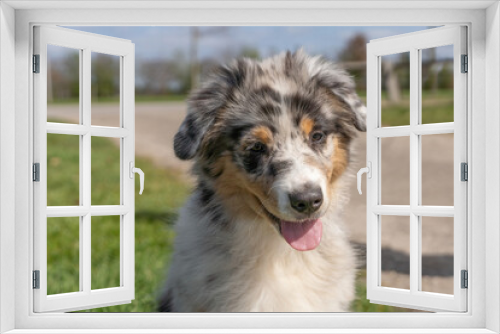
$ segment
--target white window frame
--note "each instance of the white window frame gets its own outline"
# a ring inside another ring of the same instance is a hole
[[[461,163],[467,163],[467,132],[466,128],[467,106],[467,81],[468,73],[461,73],[461,55],[467,55],[466,26],[452,25],[372,40],[367,46],[367,165],[371,167],[371,178],[367,179],[367,298],[373,303],[400,306],[433,311],[455,311],[462,312],[467,310],[467,289],[461,288],[461,270],[467,270],[467,183],[461,180]],[[454,96],[453,107],[454,115],[453,122],[429,124],[422,124],[422,81],[421,76],[422,50],[451,44],[453,50]],[[424,216],[453,218],[453,294],[446,294],[422,291],[422,220]],[[438,206],[422,205],[422,135],[453,133],[453,171],[454,206]],[[388,127],[381,124],[383,110],[381,102],[381,57],[398,54],[408,53],[409,57],[410,84],[409,125]],[[401,220],[402,225],[409,222],[409,245],[410,271],[409,280],[410,286],[408,290],[382,286],[382,256],[381,252],[382,220],[389,215],[406,216],[409,220]],[[409,205],[385,205],[381,200],[382,139],[391,137],[409,138]]]
[[[34,162],[39,164],[39,181],[33,184],[34,200],[34,255],[33,260],[34,270],[39,270],[39,288],[34,290],[34,312],[71,311],[129,303],[134,299],[135,285],[134,245],[135,205],[134,179],[129,176],[135,163],[135,86],[134,82],[135,46],[131,41],[63,28],[42,25],[34,27],[34,53],[39,56],[39,73],[33,74],[34,92]],[[47,221],[48,217],[77,217],[79,221],[79,290],[75,292],[47,295]],[[79,124],[52,123],[47,121],[47,81],[48,45],[70,48],[79,53],[79,97]],[[47,134],[79,135],[79,175],[80,203],[76,206],[47,206],[47,159]],[[92,216],[119,216],[120,251],[119,264],[120,286],[102,289],[92,289],[91,256],[91,240]],[[120,123],[118,127],[97,126],[91,122],[91,56],[93,52],[115,56],[119,62],[120,101],[118,114]],[[119,189],[120,201],[119,205],[91,205],[91,139],[98,137],[107,137],[120,139],[120,178]]]
[[[194,334],[210,328],[212,333],[235,333],[237,328],[253,328],[252,332],[285,332],[284,328],[301,328],[293,332],[350,333],[494,333],[500,331],[500,263],[499,259],[500,235],[499,223],[500,217],[500,130],[500,93],[500,13],[497,1],[397,1],[312,1],[220,2],[214,1],[194,2],[186,1],[144,2],[82,1],[5,1],[0,4],[0,95],[0,209],[0,331],[16,333],[58,332],[71,333],[83,328],[89,333],[119,332],[144,333],[146,328],[160,332],[180,332],[179,328],[191,328]],[[430,26],[448,24],[468,25],[469,35],[469,118],[468,123],[470,136],[468,151],[470,155],[469,184],[469,263],[468,313],[336,314],[129,314],[33,314],[31,282],[32,227],[33,215],[31,168],[33,123],[32,119],[31,82],[32,27],[36,24],[79,25],[366,25],[419,25]],[[133,9],[120,9],[119,5]]]

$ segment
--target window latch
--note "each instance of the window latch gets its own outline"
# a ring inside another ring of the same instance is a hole
[[[360,195],[362,194],[361,185],[361,180],[362,174],[367,173],[367,178],[370,179],[371,179],[372,174],[371,171],[371,162],[367,162],[367,167],[361,168],[357,173],[357,188]]]
[[[135,173],[139,174],[140,178],[140,190],[139,194],[142,195],[144,188],[144,182],[145,176],[143,171],[139,168],[134,167],[134,163],[131,161],[129,164],[129,177],[132,179],[134,179],[134,173]]]

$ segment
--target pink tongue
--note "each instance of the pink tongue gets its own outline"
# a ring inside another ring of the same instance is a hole
[[[282,220],[281,223],[281,231],[283,236],[288,243],[295,249],[301,251],[313,250],[318,246],[321,240],[322,234],[322,223],[320,219],[314,219],[312,220],[308,220],[302,223],[290,222]]]

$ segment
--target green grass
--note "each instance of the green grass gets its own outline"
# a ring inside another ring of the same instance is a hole
[[[187,95],[179,94],[170,94],[166,95],[135,95],[135,102],[181,102],[186,100]],[[77,104],[80,100],[76,97],[72,98],[62,99],[51,101],[50,104]],[[100,97],[97,101],[95,99],[92,101],[99,103],[119,103],[119,97]]]
[[[47,206],[58,206],[79,205],[79,136],[55,134],[47,134]]]
[[[144,171],[146,176],[145,190],[143,195],[136,194],[135,249],[136,299],[129,304],[90,310],[94,312],[155,312],[156,299],[168,267],[174,235],[172,228],[178,207],[182,205],[189,192],[189,188],[174,172],[157,167],[149,159],[137,158],[136,165]],[[78,291],[79,260],[78,247],[79,226],[78,218],[49,218],[48,223],[48,294]],[[48,203],[52,205],[79,205],[79,191],[78,187],[79,169],[78,137],[65,135],[48,135],[48,150],[47,154],[48,170]],[[119,217],[92,217],[92,276],[91,283],[93,288],[99,288],[116,286],[119,281],[119,230],[117,226]],[[106,181],[104,186],[97,187],[92,181],[92,202],[98,199],[100,204],[104,204],[108,201],[115,202],[117,194],[109,193],[109,184],[114,185],[119,178],[115,168],[110,168],[110,162],[116,162],[119,157],[117,146],[110,139],[92,137],[92,177]],[[136,188],[139,189],[138,178]]]
[[[422,91],[422,124],[430,123],[453,122],[453,90],[443,90],[445,89],[434,92],[426,91]],[[409,125],[409,100],[410,96],[409,91],[401,91],[401,101],[397,103],[390,103],[387,98],[387,94],[384,90],[382,93],[382,124],[385,126],[394,126]],[[171,95],[164,95],[153,96],[143,95],[136,95],[136,102],[181,102],[186,100],[186,95]],[[73,104],[78,103],[78,99],[72,98],[70,99],[61,100],[50,102],[54,104]],[[117,103],[118,99],[114,97],[99,98],[99,103]],[[358,94],[362,100],[366,103],[366,92],[361,90]]]
[[[426,91],[422,91],[422,124],[448,122],[453,122],[453,91],[447,90],[441,90],[434,93]],[[385,94],[382,95],[383,100],[382,105],[382,124],[385,126],[394,126],[409,125],[410,113],[409,107],[410,105],[408,92],[403,92],[402,95],[401,101],[397,103],[391,103],[385,98]]]
[[[136,165],[144,171],[146,176],[145,190],[143,195],[136,194],[135,245],[135,300],[128,304],[89,310],[83,312],[154,312],[156,308],[156,299],[165,277],[171,255],[174,236],[172,226],[175,220],[177,210],[185,200],[189,192],[189,188],[174,172],[160,168],[147,159],[137,158]],[[79,291],[79,218],[48,218],[48,294]],[[78,151],[79,140],[77,136],[59,135],[48,135],[48,202],[52,205],[78,205],[79,156]],[[107,216],[105,217],[92,217],[92,234],[91,247],[92,275],[91,279],[92,289],[117,286],[119,282],[119,216]],[[109,139],[93,137],[92,142],[92,178],[98,180],[97,184],[92,181],[92,203],[97,199],[99,204],[108,204],[116,201],[115,185],[120,179],[115,164],[119,157],[119,151],[116,144]],[[365,271],[361,270],[358,275],[356,286],[356,299],[352,305],[352,312],[394,312],[407,310],[370,303],[366,298],[366,280]]]
[[[366,270],[359,270],[357,275],[356,282],[356,299],[352,302],[351,307],[352,312],[414,312],[414,310],[383,305],[370,303],[370,302],[366,297],[367,293],[366,284]]]

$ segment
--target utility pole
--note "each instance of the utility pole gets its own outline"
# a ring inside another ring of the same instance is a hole
[[[212,35],[227,31],[230,27],[213,27],[202,30],[198,27],[194,26],[195,27],[190,27],[190,52],[189,50],[190,58],[190,68],[191,90],[197,87],[199,82],[200,72],[200,65],[198,59],[198,45],[201,37]]]
[[[437,93],[438,89],[438,69],[436,61],[437,60],[436,49],[437,48],[435,48],[426,49],[429,51],[429,71],[431,76],[432,74],[432,85],[431,89],[433,94]]]
[[[198,45],[200,34],[199,27],[191,27],[190,30],[190,79],[191,77],[190,84],[192,90],[198,86],[199,77],[199,73],[198,54],[197,56],[198,50]]]
[[[393,103],[398,103],[401,99],[400,86],[396,71],[395,70],[393,62],[389,60],[383,62],[382,67],[386,80],[385,85],[386,83],[386,88],[389,101]]]
[[[53,80],[52,75],[53,77],[52,66],[52,59],[49,58],[47,61],[47,102],[53,102],[53,97],[54,99],[53,92]]]

